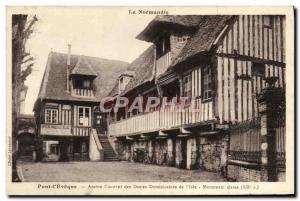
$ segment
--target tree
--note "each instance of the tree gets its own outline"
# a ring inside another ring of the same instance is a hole
[[[34,16],[28,21],[28,15],[12,15],[12,157],[13,173],[12,177],[13,181],[18,181],[19,179],[17,175],[16,170],[17,149],[16,140],[18,129],[18,121],[20,113],[20,94],[21,90],[24,85],[24,82],[28,76],[32,71],[32,69],[34,58],[30,56],[30,54],[26,52],[25,47],[27,41],[29,37],[33,32],[33,26],[37,20],[36,16]]]

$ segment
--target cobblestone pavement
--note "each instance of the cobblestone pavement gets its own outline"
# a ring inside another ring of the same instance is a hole
[[[145,164],[124,162],[61,162],[33,163],[19,163],[19,166],[22,172],[25,182],[186,182],[205,182],[209,181],[216,182],[225,181],[223,177],[219,173],[209,172],[201,170],[185,170],[172,167],[161,166]]]

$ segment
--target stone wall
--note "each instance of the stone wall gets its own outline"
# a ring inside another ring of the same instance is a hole
[[[154,159],[153,163],[159,165],[167,165],[167,139],[159,139],[154,141]]]
[[[131,161],[132,159],[131,147],[131,143],[130,141],[126,141],[118,140],[114,142],[115,146],[115,150],[120,160],[127,161]]]
[[[198,163],[200,168],[211,171],[217,171],[224,172],[226,167],[227,160],[228,144],[228,136],[226,135],[214,135],[210,136],[201,136],[199,139],[199,156]]]
[[[140,162],[161,165],[173,166],[186,169],[195,169],[200,168],[211,171],[221,171],[226,170],[227,159],[228,137],[224,135],[214,135],[205,137],[207,136],[185,138],[176,138],[154,139],[131,141],[117,141],[116,148],[117,152],[121,160]],[[141,158],[137,159],[135,155],[133,155],[138,153],[146,155]]]
[[[229,164],[228,167],[228,174],[227,178],[235,181],[244,182],[257,182],[261,181],[261,172],[259,169],[255,169],[238,165]]]
[[[280,182],[285,182],[286,180],[286,172],[284,171],[279,171],[277,175],[279,183]]]

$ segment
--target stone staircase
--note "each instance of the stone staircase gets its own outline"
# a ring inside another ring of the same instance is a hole
[[[107,135],[103,134],[98,134],[98,137],[102,147],[103,147],[104,151],[104,161],[119,161],[119,159],[113,149],[108,139]]]

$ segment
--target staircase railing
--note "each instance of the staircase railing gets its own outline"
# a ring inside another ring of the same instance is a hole
[[[100,161],[104,160],[104,150],[100,142],[97,134],[96,129],[92,129],[90,137],[90,159],[93,160],[100,160]],[[93,143],[95,143],[97,150],[97,151],[93,149]]]

